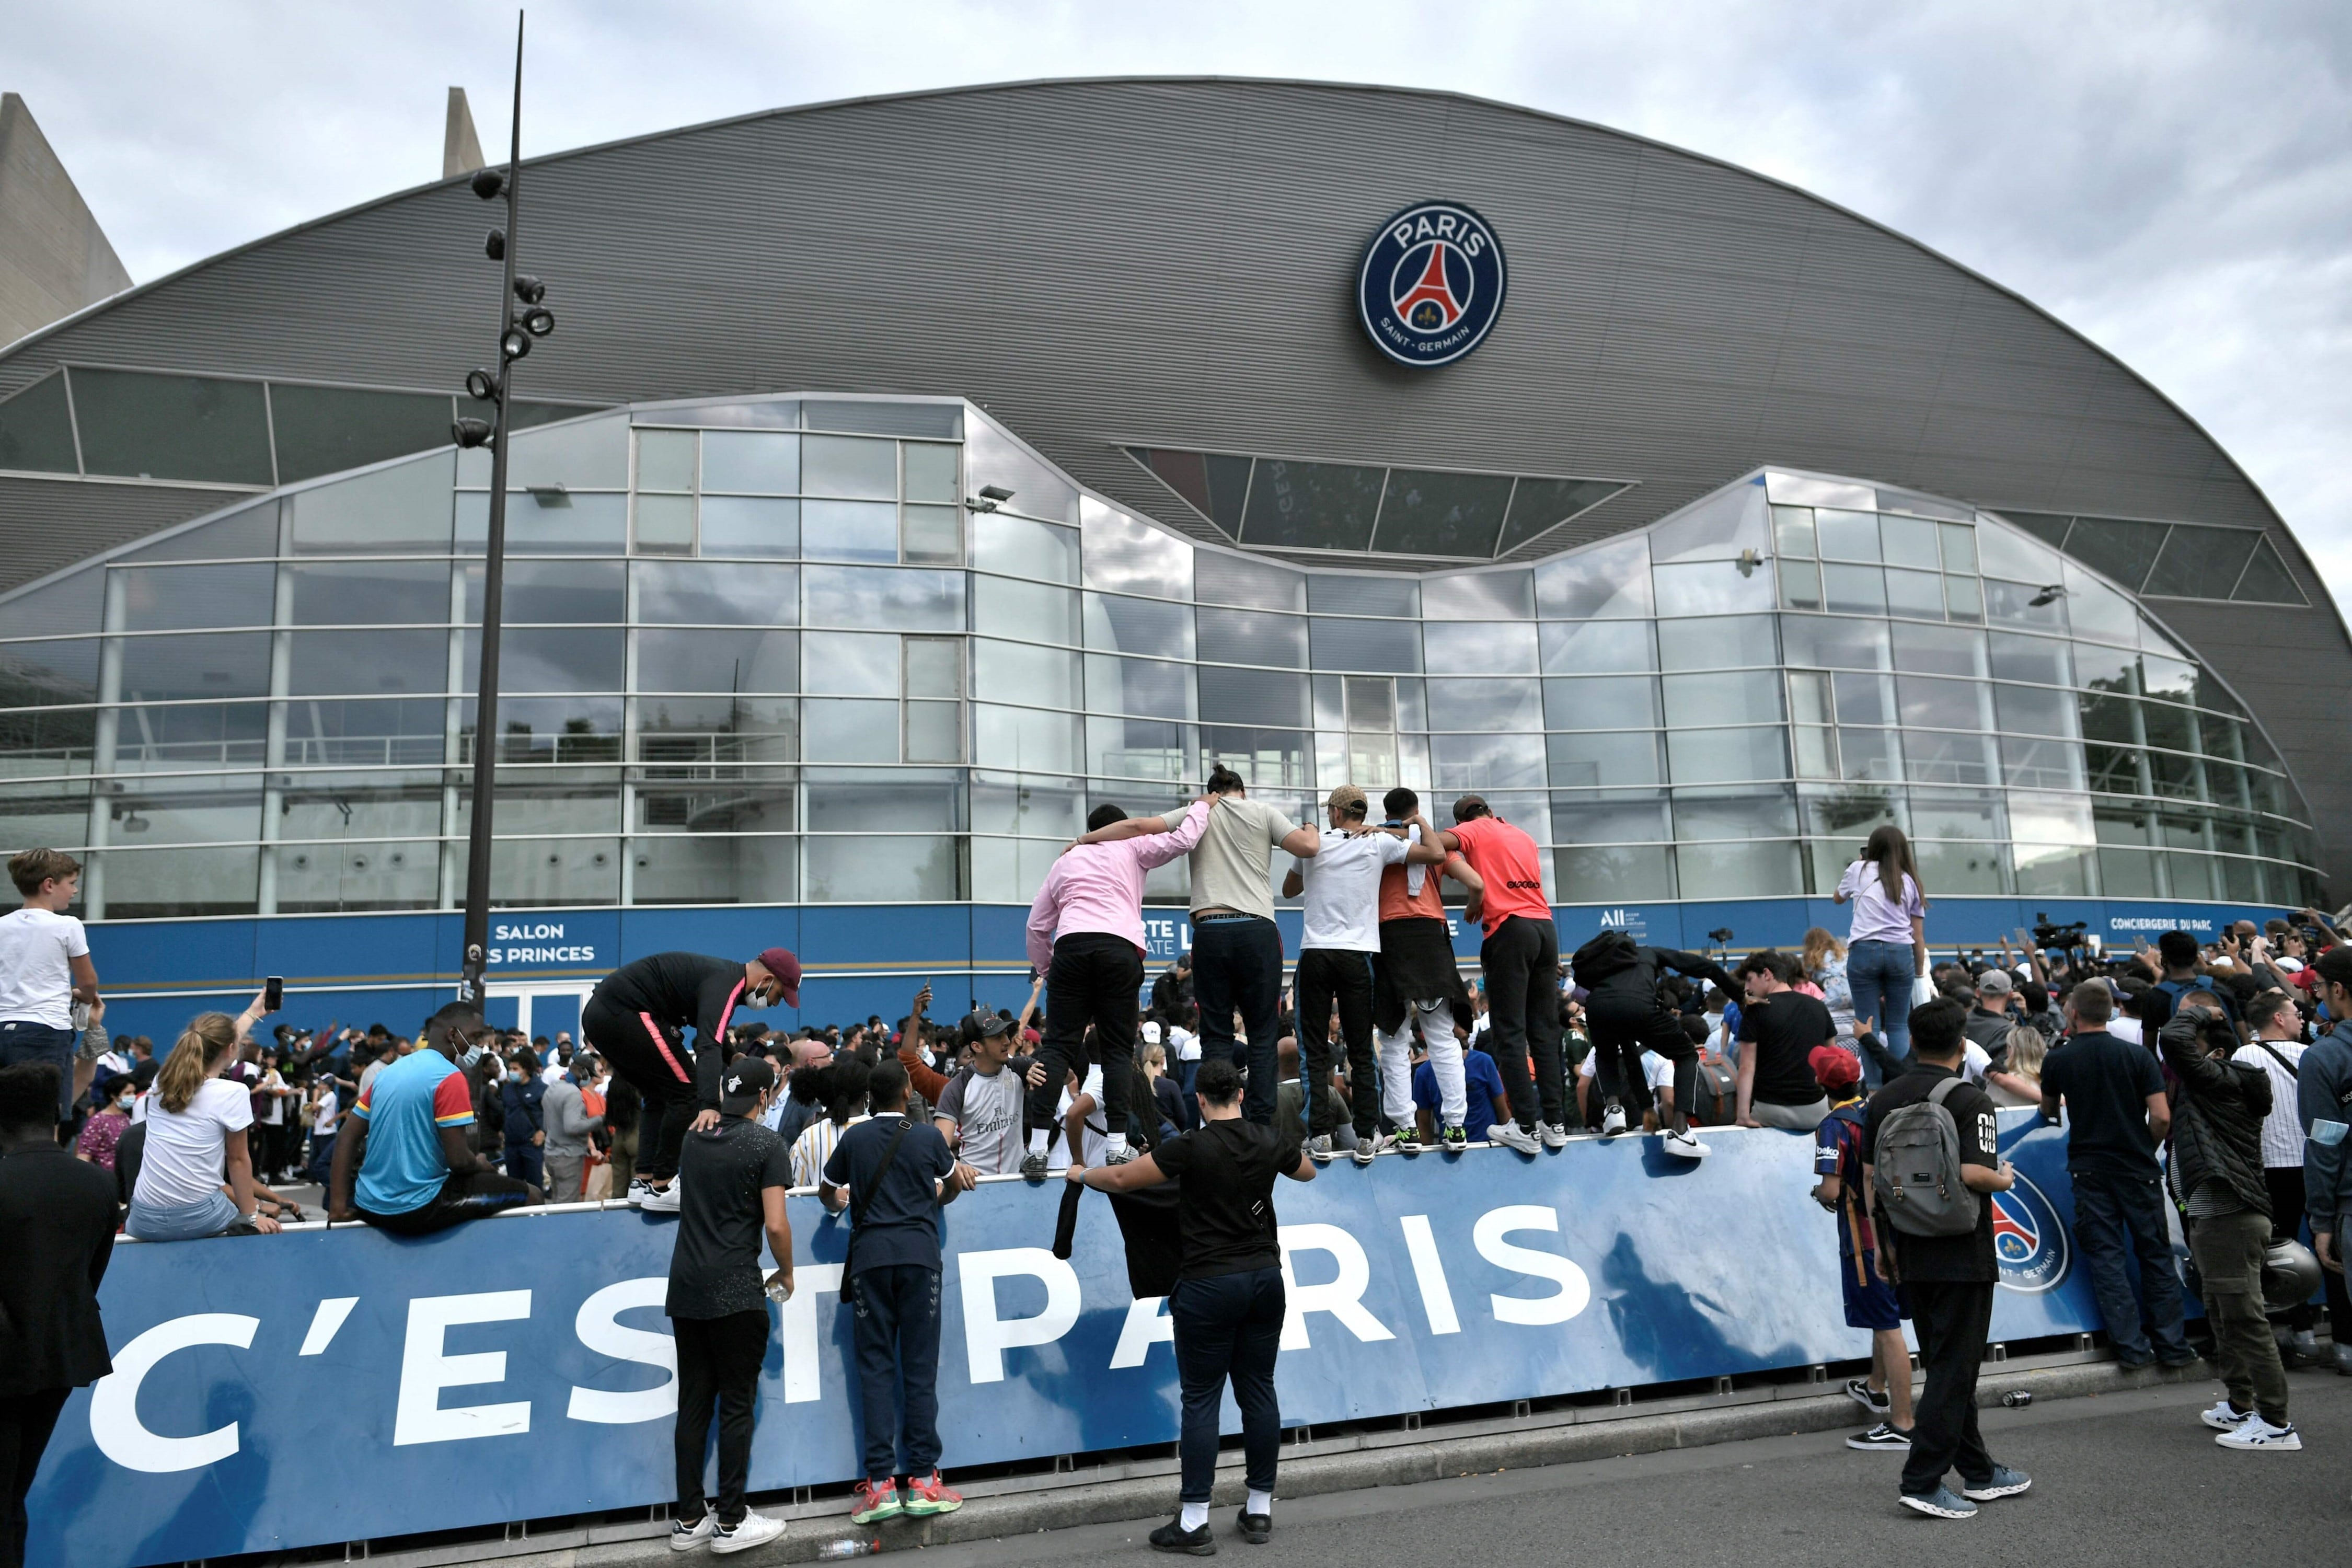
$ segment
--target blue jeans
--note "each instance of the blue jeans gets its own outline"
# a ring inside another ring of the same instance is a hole
[[[52,1064],[59,1070],[59,1121],[70,1121],[73,1114],[73,1064],[76,1032],[69,1028],[60,1028],[22,1019],[0,1022],[0,1067],[42,1062]]]
[[[854,1342],[863,1418],[864,1475],[873,1480],[926,1477],[936,1468],[942,1447],[937,1426],[936,1380],[940,1348],[941,1270],[935,1267],[898,1263],[866,1268],[853,1276]]]
[[[1227,1057],[1247,1070],[1243,1109],[1245,1119],[1260,1125],[1272,1125],[1279,1078],[1277,1053],[1284,948],[1275,921],[1252,916],[1194,921],[1192,953],[1203,1060]],[[1237,1044],[1233,1030],[1233,1015],[1237,1008],[1243,1015],[1247,1042]]]
[[[1855,1017],[1872,1019],[1875,1032],[1894,1059],[1905,1058],[1909,1052],[1908,1015],[1911,1009],[1913,987],[1917,975],[1915,950],[1911,944],[1865,939],[1852,944],[1847,960],[1847,975]],[[1887,1076],[1885,1064],[1862,1052],[1865,1089],[1874,1091]]]
[[[331,1181],[333,1152],[339,1131],[320,1133],[313,1131],[310,1140],[310,1158],[301,1173],[304,1177],[323,1186]]]
[[[2181,1286],[2162,1206],[2165,1201],[2159,1177],[2073,1173],[2076,1237],[2118,1361],[2143,1364],[2154,1357],[2176,1363],[2192,1357],[2184,1337]],[[2126,1258],[2126,1239],[2134,1258]]]
[[[526,1142],[506,1142],[503,1147],[503,1167],[506,1174],[536,1186],[544,1186],[543,1164],[541,1147]]]
[[[126,1233],[143,1242],[163,1242],[202,1238],[224,1234],[240,1223],[239,1212],[227,1195],[216,1192],[196,1204],[183,1205],[152,1205],[134,1201],[130,1205],[125,1227]]]
[[[1243,1420],[1246,1486],[1268,1493],[1275,1488],[1280,1437],[1280,1418],[1274,1374],[1287,1304],[1279,1267],[1178,1282],[1170,1302],[1181,1394],[1180,1448],[1182,1502],[1205,1503],[1211,1500],[1219,1449],[1220,1406],[1228,1378]]]

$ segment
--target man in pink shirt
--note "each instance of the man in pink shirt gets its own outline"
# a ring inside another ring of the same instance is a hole
[[[1206,829],[1211,801],[1202,796],[1179,818],[1129,818],[1117,805],[1098,805],[1088,818],[1089,834],[1058,858],[1033,903],[1026,931],[1028,957],[1045,980],[1046,1027],[1038,1061],[1044,1071],[1028,1095],[1025,1115],[1030,1144],[1021,1170],[1029,1179],[1043,1180],[1047,1173],[1047,1148],[1064,1084],[1070,1074],[1083,1082],[1088,1064],[1086,1027],[1094,1026],[1092,1058],[1104,1064],[1102,1100],[1108,1130],[1107,1165],[1129,1160],[1127,1100],[1136,1039],[1146,945],[1140,909],[1146,873],[1190,852]]]

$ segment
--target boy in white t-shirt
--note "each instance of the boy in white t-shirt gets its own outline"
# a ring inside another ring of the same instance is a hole
[[[44,1060],[56,1066],[59,1073],[59,1122],[71,1120],[76,1039],[72,1005],[96,1000],[98,981],[81,921],[62,912],[79,897],[79,862],[63,851],[43,848],[22,851],[9,859],[9,873],[24,900],[21,909],[0,918],[0,1066]]]

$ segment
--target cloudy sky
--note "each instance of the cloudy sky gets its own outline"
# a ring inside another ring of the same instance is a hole
[[[1788,180],[1907,233],[2047,307],[2147,375],[2237,456],[2317,556],[2341,605],[2352,588],[2352,484],[2337,473],[2352,446],[2352,6],[2340,0],[2255,0],[2202,5],[2047,0],[1507,3],[1254,0],[1237,4],[717,3],[541,0],[531,7],[529,154],[798,101],[958,83],[1077,74],[1219,73],[1391,82],[1469,91],[1625,128]],[[0,87],[22,92],[138,281],[290,224],[438,176],[446,86],[467,86],[487,144],[504,134],[514,10],[503,5],[0,0]]]

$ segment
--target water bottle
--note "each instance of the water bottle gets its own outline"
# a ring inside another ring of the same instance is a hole
[[[880,1549],[880,1540],[865,1541],[852,1538],[837,1540],[825,1543],[817,1554],[819,1560],[831,1560],[845,1559],[878,1552]]]
[[[2001,1395],[2001,1402],[2004,1406],[2011,1408],[2022,1408],[2030,1405],[2032,1402],[2032,1394],[2026,1390],[2011,1390]]]

